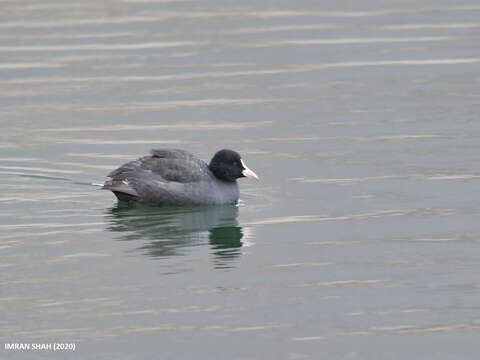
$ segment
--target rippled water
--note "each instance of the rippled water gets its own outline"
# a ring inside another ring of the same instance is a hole
[[[32,343],[75,342],[76,352],[14,351],[1,349],[1,358],[16,359],[86,358],[105,359],[436,359],[475,359],[480,324],[479,241],[480,126],[478,121],[480,53],[480,5],[475,1],[299,1],[194,1],[143,0],[62,2],[34,1],[1,1],[0,28],[0,248],[2,259],[0,263],[0,336],[4,343]],[[94,187],[116,166],[147,153],[153,147],[184,147],[206,161],[221,147],[237,149],[262,182],[241,181],[241,206],[187,208],[117,207],[112,194]]]

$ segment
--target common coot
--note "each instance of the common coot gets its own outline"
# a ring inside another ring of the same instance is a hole
[[[197,205],[234,204],[238,201],[239,193],[237,179],[243,177],[258,179],[257,175],[245,165],[239,154],[232,150],[224,149],[217,152],[208,164],[187,151],[178,149],[153,149],[151,154],[125,164],[113,171],[107,176],[112,179],[105,182],[102,189],[110,190],[115,194],[119,201],[134,202],[157,205]]]

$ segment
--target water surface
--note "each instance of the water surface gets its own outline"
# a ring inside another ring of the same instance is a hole
[[[91,358],[100,359],[393,359],[475,359],[480,326],[479,235],[480,126],[478,122],[480,7],[476,1],[296,1],[165,1],[143,0],[62,2],[36,1],[3,1],[0,25],[0,249],[2,257],[0,279],[0,336],[4,343],[32,343],[75,342],[76,352],[6,351],[0,342],[3,359]],[[228,147],[237,150],[262,181],[240,180],[242,206],[187,208],[118,207],[112,194],[90,184],[101,183],[112,169],[157,147],[185,148],[207,161],[217,149]]]

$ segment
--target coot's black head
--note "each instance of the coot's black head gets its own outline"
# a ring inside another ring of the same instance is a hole
[[[254,178],[258,180],[257,176],[252,170],[248,169],[242,160],[239,154],[232,150],[224,149],[217,152],[212,159],[209,165],[210,169],[216,177],[222,180],[232,182],[236,181],[237,178],[246,177]]]

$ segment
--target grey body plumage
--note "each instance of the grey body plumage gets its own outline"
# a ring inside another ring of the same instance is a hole
[[[239,191],[236,179],[245,176],[257,178],[255,174],[245,166],[238,153],[231,150],[222,150],[217,152],[209,165],[185,150],[175,149],[156,149],[151,151],[151,154],[125,164],[113,171],[107,176],[112,179],[105,182],[103,189],[110,190],[115,194],[120,201],[135,202],[157,205],[198,205],[235,204],[239,197]]]

